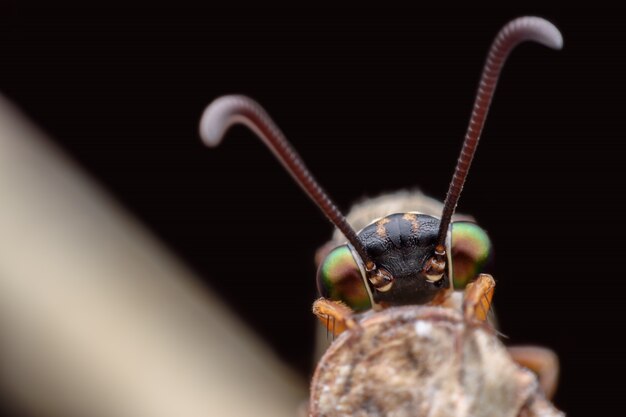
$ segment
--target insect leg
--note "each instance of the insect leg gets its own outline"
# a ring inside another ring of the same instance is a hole
[[[465,319],[469,322],[476,321],[483,322],[487,319],[490,308],[493,295],[493,291],[495,287],[495,282],[491,275],[485,274],[480,274],[474,281],[467,285],[464,293],[463,308],[463,312]]]
[[[329,339],[329,327],[330,329],[329,323],[330,317],[329,315],[325,315],[325,319],[326,337],[327,342]],[[320,316],[320,320],[322,319]]]
[[[547,399],[551,399],[555,392],[558,384],[559,364],[557,355],[551,350],[546,348],[534,346],[514,346],[507,349],[514,361],[536,373],[538,377],[540,386]]]
[[[326,328],[333,336],[337,336],[347,329],[355,327],[357,325],[352,316],[354,314],[352,310],[342,302],[327,300],[329,299],[320,298],[313,303],[313,312]],[[329,322],[329,318],[332,323]]]

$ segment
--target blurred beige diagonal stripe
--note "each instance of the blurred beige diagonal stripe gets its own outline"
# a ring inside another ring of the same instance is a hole
[[[288,370],[213,296],[197,285],[194,277],[57,151],[6,102],[0,98],[0,292],[0,370],[4,388],[35,415],[142,417],[249,416],[294,416],[299,403],[306,395],[305,383]]]

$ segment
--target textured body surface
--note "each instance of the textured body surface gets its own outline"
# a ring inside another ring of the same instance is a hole
[[[385,193],[373,198],[366,198],[354,204],[346,216],[347,221],[355,230],[360,231],[370,225],[375,223],[385,217],[397,213],[420,213],[439,218],[443,208],[443,204],[439,201],[424,194],[416,189],[411,190],[402,190],[393,192]],[[336,229],[333,234],[331,240],[321,247],[316,254],[316,263],[318,266],[330,250],[346,242],[346,239],[340,231]],[[465,214],[455,213],[453,217],[453,221],[476,221],[473,217]]]
[[[346,217],[348,221],[355,230],[359,231],[374,221],[385,216],[395,213],[417,212],[438,217],[440,216],[444,205],[439,201],[424,194],[415,188],[414,190],[404,190],[387,193],[371,198],[363,199],[352,206]],[[332,240],[332,244],[336,246],[346,241],[340,231],[335,230]],[[474,220],[471,216],[456,213],[452,220]]]
[[[363,242],[371,258],[377,266],[389,272],[394,279],[393,288],[389,291],[372,291],[375,301],[380,304],[387,305],[399,305],[424,304],[432,300],[442,289],[451,287],[447,274],[437,282],[432,282],[425,278],[423,270],[426,262],[432,256],[439,229],[439,220],[429,215],[408,213],[395,213],[387,216],[378,221],[367,226],[359,232],[359,236]]]
[[[458,313],[448,308],[411,306],[392,308],[376,313],[370,312],[361,316],[357,327],[342,334],[330,347],[319,363],[311,387],[310,416],[392,417],[447,416],[452,417],[473,416],[477,417],[498,416],[562,416],[560,412],[544,399],[534,375],[514,363],[493,332],[485,327],[468,327]]]

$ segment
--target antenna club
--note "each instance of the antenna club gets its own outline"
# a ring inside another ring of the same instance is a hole
[[[199,127],[199,134],[204,144],[209,147],[217,147],[222,141],[227,131],[236,123],[242,123],[250,127],[255,130],[245,119],[241,118],[241,112],[243,108],[250,107],[250,104],[260,107],[257,103],[247,97],[239,95],[228,95],[219,97],[213,101],[207,106],[202,115]]]
[[[557,27],[549,21],[540,17],[532,16],[525,16],[513,20],[506,25],[501,31],[497,39],[501,37],[504,38],[511,37],[513,38],[520,37],[512,42],[517,44],[526,41],[534,41],[552,49],[559,50],[563,48],[563,36]]]

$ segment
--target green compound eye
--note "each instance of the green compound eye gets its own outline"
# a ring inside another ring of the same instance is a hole
[[[453,276],[454,288],[458,290],[464,289],[466,285],[478,276],[484,269],[487,265],[492,255],[492,244],[486,232],[475,223],[467,222],[454,222],[452,225],[452,250]]]
[[[353,256],[351,251],[347,245],[343,245],[334,249],[329,253],[321,264],[317,273],[317,284],[319,293],[322,297],[337,301],[342,301],[355,311],[362,311],[371,308],[370,300],[362,278],[360,270]]]

